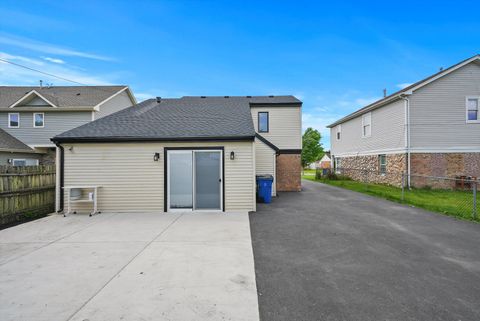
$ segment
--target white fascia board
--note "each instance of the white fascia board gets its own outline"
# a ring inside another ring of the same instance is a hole
[[[95,106],[94,105],[94,110],[98,111],[100,110],[100,106],[112,99],[118,95],[126,91],[131,101],[132,101],[132,105],[134,105],[137,103],[135,98],[131,92],[128,86],[125,87],[109,97],[101,102]]]

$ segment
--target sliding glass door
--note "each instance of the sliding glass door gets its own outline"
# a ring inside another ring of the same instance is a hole
[[[168,170],[169,180],[169,208],[173,210],[188,209],[193,209],[193,184],[192,186],[193,178],[193,166],[192,151],[169,151],[168,156],[169,157],[168,162],[169,166]]]
[[[195,209],[205,210],[209,209],[213,209],[217,210],[221,208],[221,151],[194,151],[195,177],[194,192],[195,190]]]
[[[168,162],[168,211],[183,210],[222,210],[222,150],[171,150],[167,152]]]

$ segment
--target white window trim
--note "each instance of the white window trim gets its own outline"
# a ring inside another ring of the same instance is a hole
[[[20,128],[20,113],[8,113],[8,128]],[[18,115],[18,126],[11,126],[11,115],[16,115],[14,114]]]
[[[341,132],[342,134],[341,124],[337,125],[337,128],[335,134],[336,140],[339,141],[341,140]],[[338,137],[338,133],[340,133],[340,138]]]
[[[380,175],[385,176],[387,171],[387,158],[386,154],[379,154],[378,157],[379,167],[379,171]],[[382,172],[382,162],[380,161],[382,158],[383,157],[385,161],[385,163],[383,164],[385,168],[385,172]]]
[[[42,112],[36,112],[34,113],[33,114],[33,128],[44,128],[45,126],[45,114]],[[35,121],[35,117],[37,114],[41,114],[43,118],[42,117],[43,121],[42,126],[36,126]]]
[[[466,96],[465,103],[465,108],[466,122],[467,124],[471,123],[476,124],[480,123],[480,96]],[[468,120],[468,101],[471,99],[477,99],[478,102],[477,105],[478,110],[477,115],[477,120]]]
[[[371,137],[372,129],[372,113],[370,112],[367,113],[362,115],[362,129],[361,127],[362,134],[362,138],[366,138]],[[368,116],[370,119],[370,125],[369,123],[370,129],[370,133],[367,135],[364,134],[365,120],[365,118]]]

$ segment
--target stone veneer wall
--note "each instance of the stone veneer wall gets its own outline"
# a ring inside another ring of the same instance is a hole
[[[281,154],[276,156],[276,185],[277,191],[301,191],[301,154]]]
[[[407,162],[406,154],[386,154],[386,174],[381,174],[379,166],[379,156],[377,155],[356,156],[350,157],[341,157],[341,174],[345,175],[355,180],[362,181],[367,181],[373,183],[389,184],[390,185],[401,186],[402,180],[402,173],[406,172]]]

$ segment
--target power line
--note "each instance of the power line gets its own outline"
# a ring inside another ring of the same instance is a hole
[[[85,86],[89,86],[86,84],[82,83],[59,76],[49,73],[45,72],[26,66],[16,63],[10,61],[2,58],[0,58],[0,61],[2,61],[9,64],[15,65],[15,66],[30,70],[36,72],[46,75],[62,80],[66,81],[80,85]]]

